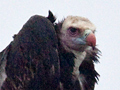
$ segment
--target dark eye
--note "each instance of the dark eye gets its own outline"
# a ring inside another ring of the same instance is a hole
[[[73,34],[74,33],[78,30],[75,28],[70,28],[70,30]]]
[[[72,36],[76,36],[80,33],[77,32],[80,31],[76,28],[72,27],[71,26],[68,30],[69,35]]]

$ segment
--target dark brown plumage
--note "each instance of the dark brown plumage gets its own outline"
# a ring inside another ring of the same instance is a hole
[[[7,56],[7,58],[2,59],[2,61],[6,61],[5,70],[5,72],[7,76],[1,87],[1,90],[50,90],[57,89],[59,86],[59,72],[60,74],[58,51],[57,52],[58,47],[57,42],[57,37],[53,25],[50,21],[50,20],[45,17],[36,15],[32,17],[25,23],[25,24],[20,31],[15,37],[13,41],[10,44],[10,48],[7,48],[3,51],[3,53],[8,49],[9,53],[4,54],[6,55],[1,55],[1,57],[3,57]],[[1,62],[1,58],[0,60]],[[1,68],[1,64],[0,66]]]

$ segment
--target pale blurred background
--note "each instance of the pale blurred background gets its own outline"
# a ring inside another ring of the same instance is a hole
[[[98,71],[101,76],[100,76],[99,80],[98,85],[96,84],[95,90],[120,90],[120,54],[120,5],[120,0],[0,0],[0,51],[1,51],[13,40],[12,35],[17,34],[22,27],[30,17],[36,14],[38,15],[47,16],[48,14],[48,10],[50,10],[56,15],[57,19],[58,22],[58,20],[60,21],[64,18],[69,15],[74,15],[86,17],[88,18],[96,25],[97,29],[96,35],[98,48],[102,51],[102,55],[100,58],[100,63],[96,64],[95,65],[96,70]]]

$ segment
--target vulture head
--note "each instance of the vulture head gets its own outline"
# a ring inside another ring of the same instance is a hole
[[[58,31],[58,36],[60,43],[66,51],[74,54],[77,59],[79,59],[79,62],[82,63],[82,61],[83,61],[85,57],[87,52],[92,51],[94,51],[96,45],[96,41],[95,32],[96,28],[94,24],[86,18],[77,16],[69,16],[62,21],[57,24],[57,26],[56,30],[58,30],[57,33]]]
[[[90,46],[94,48],[96,44],[96,39],[94,33],[96,28],[95,28],[94,24],[93,24],[86,18],[75,16],[68,16],[64,21],[61,28],[59,36],[61,41],[61,42],[65,48],[69,51],[75,50],[76,51],[80,51],[80,52],[84,50],[87,46]]]

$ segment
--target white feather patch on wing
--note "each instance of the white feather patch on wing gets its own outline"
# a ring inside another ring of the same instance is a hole
[[[6,61],[7,60],[3,61],[0,67],[0,89],[7,76],[5,72]]]
[[[7,60],[8,53],[10,50],[10,45],[2,52],[0,53],[2,54],[0,58],[0,88],[1,90],[1,86],[2,86],[4,82],[7,77],[5,69]]]

